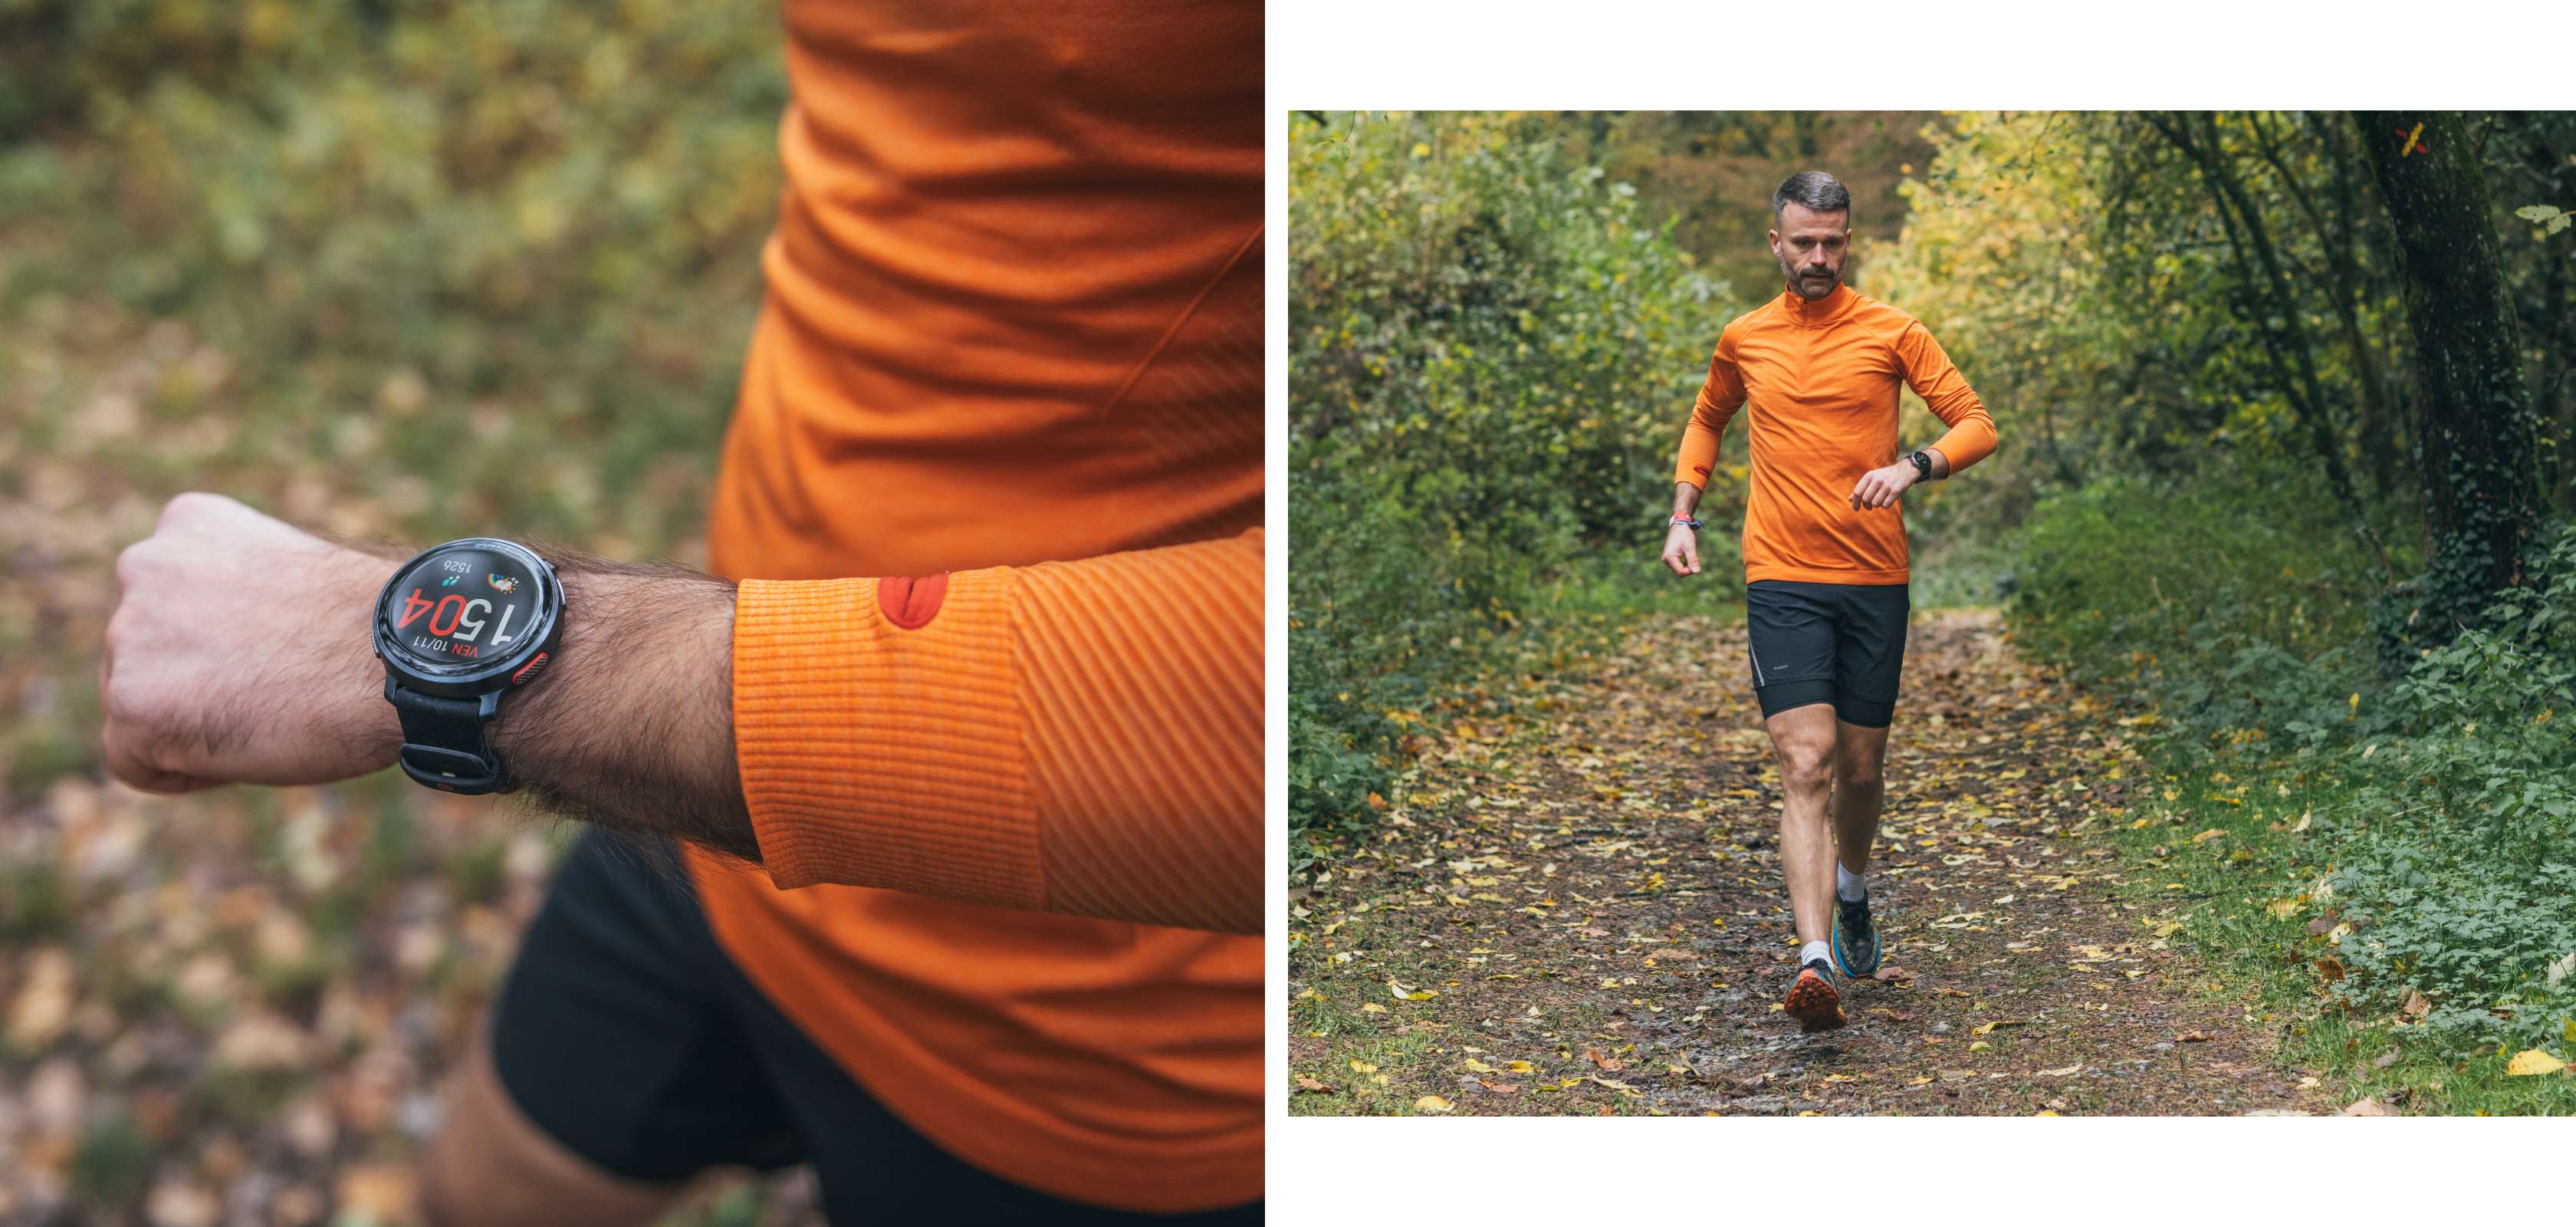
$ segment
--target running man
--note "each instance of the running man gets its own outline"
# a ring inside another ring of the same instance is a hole
[[[1909,606],[1907,540],[1897,501],[1916,482],[1946,478],[1993,453],[1998,438],[1986,409],[1919,320],[1842,284],[1850,236],[1850,195],[1842,183],[1821,171],[1790,176],[1776,191],[1769,243],[1786,281],[1786,292],[1724,328],[1683,438],[1663,561],[1680,577],[1699,573],[1695,510],[1731,416],[1749,401],[1750,494],[1742,540],[1750,653],[1756,694],[1776,751],[1785,797],[1780,850],[1801,952],[1785,1010],[1810,1032],[1844,1025],[1834,973],[1860,978],[1878,970],[1880,953],[1865,877],[1882,807],[1884,750],[1899,684]],[[1897,388],[1902,380],[1950,429],[1922,451],[1899,453]]]

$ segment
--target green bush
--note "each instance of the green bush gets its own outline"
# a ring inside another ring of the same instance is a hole
[[[2345,719],[2350,694],[2372,684],[2367,611],[2383,575],[2373,552],[2347,529],[2311,467],[2249,461],[2205,476],[2111,476],[2042,501],[2023,537],[2005,608],[2020,641],[2089,684],[2106,684],[2153,702],[2161,718],[2201,737],[2241,729],[2279,730],[2294,720],[2320,725]]]
[[[2159,482],[2116,478],[2047,500],[2027,535],[2009,611],[2018,641],[2078,675],[2149,704],[2164,728],[2152,747],[2172,778],[2205,785],[2260,772],[2265,789],[2300,787],[2304,836],[2234,827],[2316,877],[2289,909],[2351,927],[2312,951],[2339,967],[2323,991],[2360,1018],[2388,1017],[2418,992],[2431,1004],[2425,1029],[2444,1051],[2576,1045],[2576,970],[2549,971],[2576,954],[2576,677],[2576,522],[2554,527],[2534,552],[2533,585],[2497,594],[2482,626],[2414,657],[2401,675],[2385,676],[2375,644],[2379,566],[2299,472],[2261,470]]]
[[[1650,561],[1659,547],[1674,450],[1713,343],[1730,312],[1726,294],[1642,214],[1632,189],[1564,158],[1536,120],[1486,115],[1342,116],[1294,123],[1291,142],[1290,803],[1292,829],[1362,825],[1393,767],[1397,732],[1470,673],[1506,669],[1512,642],[1536,605],[1599,602],[1601,580],[1634,584],[1652,572],[1600,560]],[[1732,545],[1709,533],[1708,571],[1724,577]],[[1724,523],[1723,494],[1709,517]]]

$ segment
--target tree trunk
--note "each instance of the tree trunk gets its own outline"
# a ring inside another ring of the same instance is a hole
[[[2413,628],[2417,641],[2444,642],[2460,627],[2475,625],[2491,591],[2523,584],[2521,554],[2539,518],[2537,420],[2524,385],[2515,318],[2506,294],[2488,201],[2466,127],[2455,112],[2353,112],[2353,119],[2398,241],[2397,269],[2416,353],[2416,463],[2424,490],[2431,549],[2422,612],[2431,624]]]

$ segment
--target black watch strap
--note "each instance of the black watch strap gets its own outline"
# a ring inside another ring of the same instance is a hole
[[[1932,466],[1928,454],[1919,450],[1910,454],[1909,458],[1918,470],[1919,475],[1922,480],[1930,480],[1932,476]]]
[[[509,790],[502,760],[489,742],[486,705],[476,700],[429,695],[406,689],[388,678],[385,696],[397,712],[405,738],[398,761],[408,777],[431,788],[465,794],[483,794]]]

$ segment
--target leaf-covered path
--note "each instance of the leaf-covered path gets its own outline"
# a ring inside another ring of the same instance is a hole
[[[2203,988],[2190,957],[2168,947],[2170,905],[2125,877],[2096,832],[2118,821],[2142,773],[2115,721],[2015,657],[1989,613],[1918,613],[1886,766],[1887,803],[1873,885],[1895,979],[1846,986],[1847,1029],[1806,1036],[1776,1006],[1794,973],[1794,945],[1776,860],[1779,780],[1746,676],[1741,616],[1665,621],[1631,631],[1620,648],[1516,699],[1513,715],[1469,716],[1426,751],[1381,831],[1290,892],[1292,1113],[1701,1113],[2232,1114],[2333,1109],[2271,1062],[2264,1024]]]

